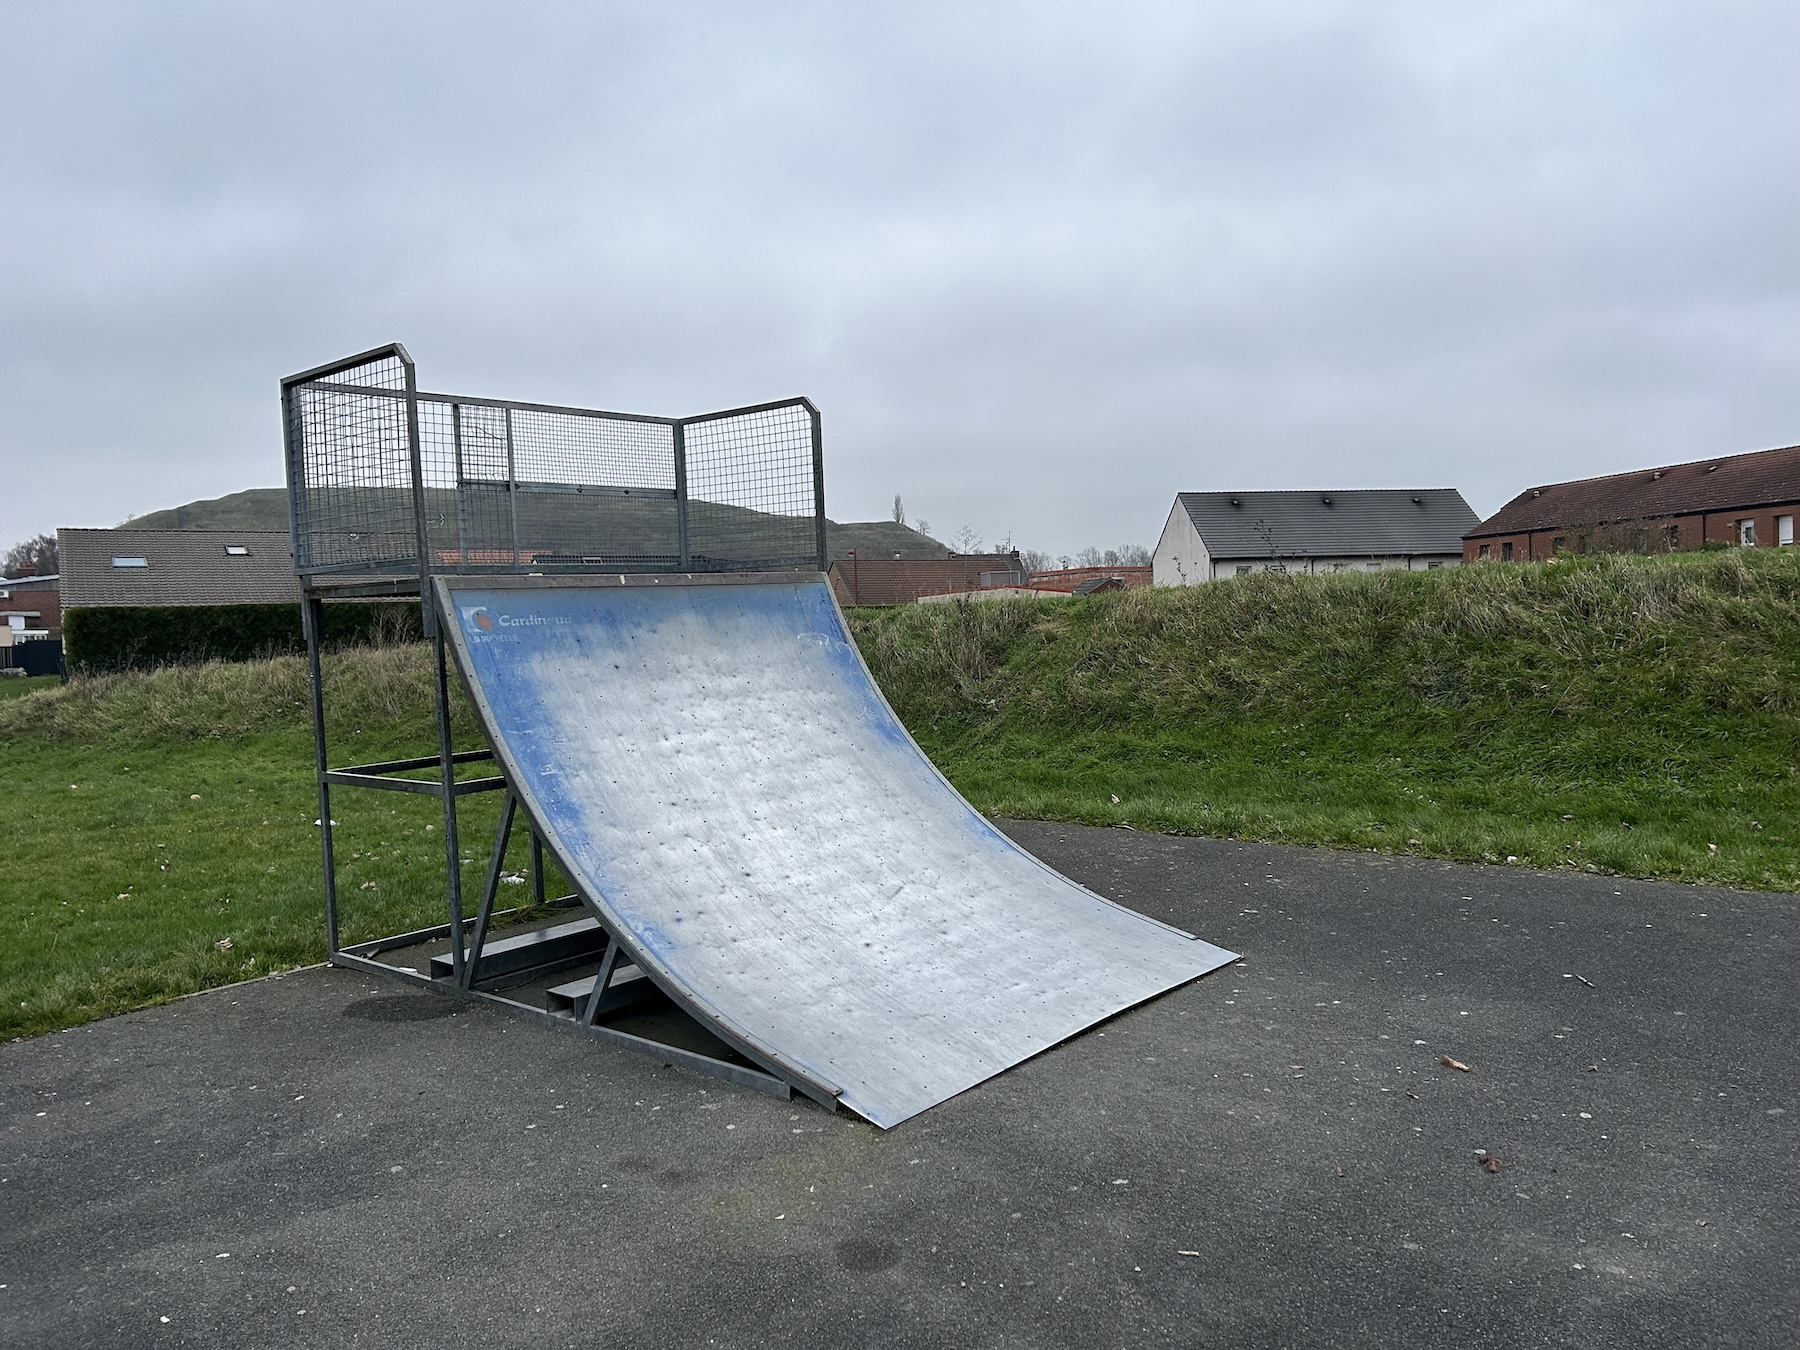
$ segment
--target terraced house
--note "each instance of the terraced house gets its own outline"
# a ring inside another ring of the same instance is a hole
[[[1539,561],[1570,553],[1609,552],[1667,552],[1699,548],[1708,543],[1761,547],[1793,545],[1795,516],[1800,512],[1800,445],[1529,488],[1463,536],[1464,561]]]

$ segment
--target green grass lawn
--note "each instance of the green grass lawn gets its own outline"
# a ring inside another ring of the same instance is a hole
[[[46,1031],[224,983],[315,962],[324,958],[319,836],[303,663],[291,658],[82,681],[6,705],[0,738],[8,769],[0,779],[0,802],[11,847],[10,865],[0,873],[0,921],[8,955],[0,965],[0,1039]],[[444,921],[441,806],[434,798],[340,789],[333,797],[345,943]],[[338,763],[432,752],[435,748],[423,651],[347,652],[333,661]],[[498,794],[464,798],[463,868],[472,897],[479,891],[497,822]],[[530,852],[516,831],[507,870],[528,874]],[[463,716],[460,746],[479,743]],[[552,867],[548,886],[567,888]]]
[[[1773,551],[1321,578],[1253,577],[1191,590],[856,612],[852,626],[885,691],[928,753],[982,811],[1007,815],[1788,890],[1800,889],[1800,555]],[[0,1038],[29,1034],[323,958],[320,867],[304,662],[287,658],[40,684],[0,703],[0,802],[10,854],[0,874]],[[431,798],[340,789],[334,797],[346,943],[442,921],[441,809]],[[418,646],[344,651],[326,663],[336,764],[434,751],[428,656]],[[485,868],[498,799],[467,798],[461,862],[473,893]],[[481,743],[459,704],[458,746]],[[529,865],[518,841],[511,869]]]
[[[38,690],[56,686],[61,683],[61,677],[56,675],[46,676],[18,676],[0,679],[0,699],[16,698]]]

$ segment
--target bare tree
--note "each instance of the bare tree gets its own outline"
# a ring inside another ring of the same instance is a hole
[[[892,516],[894,522],[903,526],[907,523],[901,494],[896,493],[893,499]]]
[[[54,533],[45,533],[19,543],[8,549],[0,563],[0,572],[7,576],[55,574],[60,568],[57,541]]]
[[[984,546],[982,536],[966,523],[952,538],[956,553],[971,554],[981,552]]]
[[[1034,549],[1021,549],[1020,554],[1021,564],[1029,572],[1036,572],[1049,570],[1053,559],[1048,553]]]
[[[920,534],[930,538],[931,527],[928,521],[921,518],[913,528]]]
[[[1257,518],[1252,527],[1253,531],[1263,539],[1268,550],[1269,561],[1265,565],[1265,571],[1270,573],[1285,574],[1289,570],[1287,562],[1278,545],[1277,533],[1274,524],[1262,518]]]

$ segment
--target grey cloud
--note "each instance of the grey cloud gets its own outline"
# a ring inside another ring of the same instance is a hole
[[[916,516],[1059,549],[1152,537],[1177,488],[1454,484],[1486,511],[1528,482],[1795,440],[1796,151],[1800,98],[1786,72],[1800,20],[1771,6],[1294,4],[1274,6],[372,5],[14,8],[0,24],[0,383],[8,408],[0,537],[117,519],[178,501],[280,480],[273,388],[279,374],[395,336],[410,344],[428,386],[639,409],[690,410],[806,391],[827,416],[830,510],[840,518],[881,516],[898,490]]]

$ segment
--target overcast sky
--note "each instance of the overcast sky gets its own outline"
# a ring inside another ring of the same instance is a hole
[[[960,528],[1053,551],[1155,539],[1177,489],[1454,485],[1485,515],[1528,484],[1800,441],[1800,7],[1791,3],[1181,3],[631,4],[91,4],[8,0],[0,15],[0,545],[55,526],[94,525],[282,479],[276,389],[280,375],[395,338],[409,345],[425,388],[671,414],[807,393],[825,412],[828,512],[839,520],[886,517],[894,492],[943,539]]]

